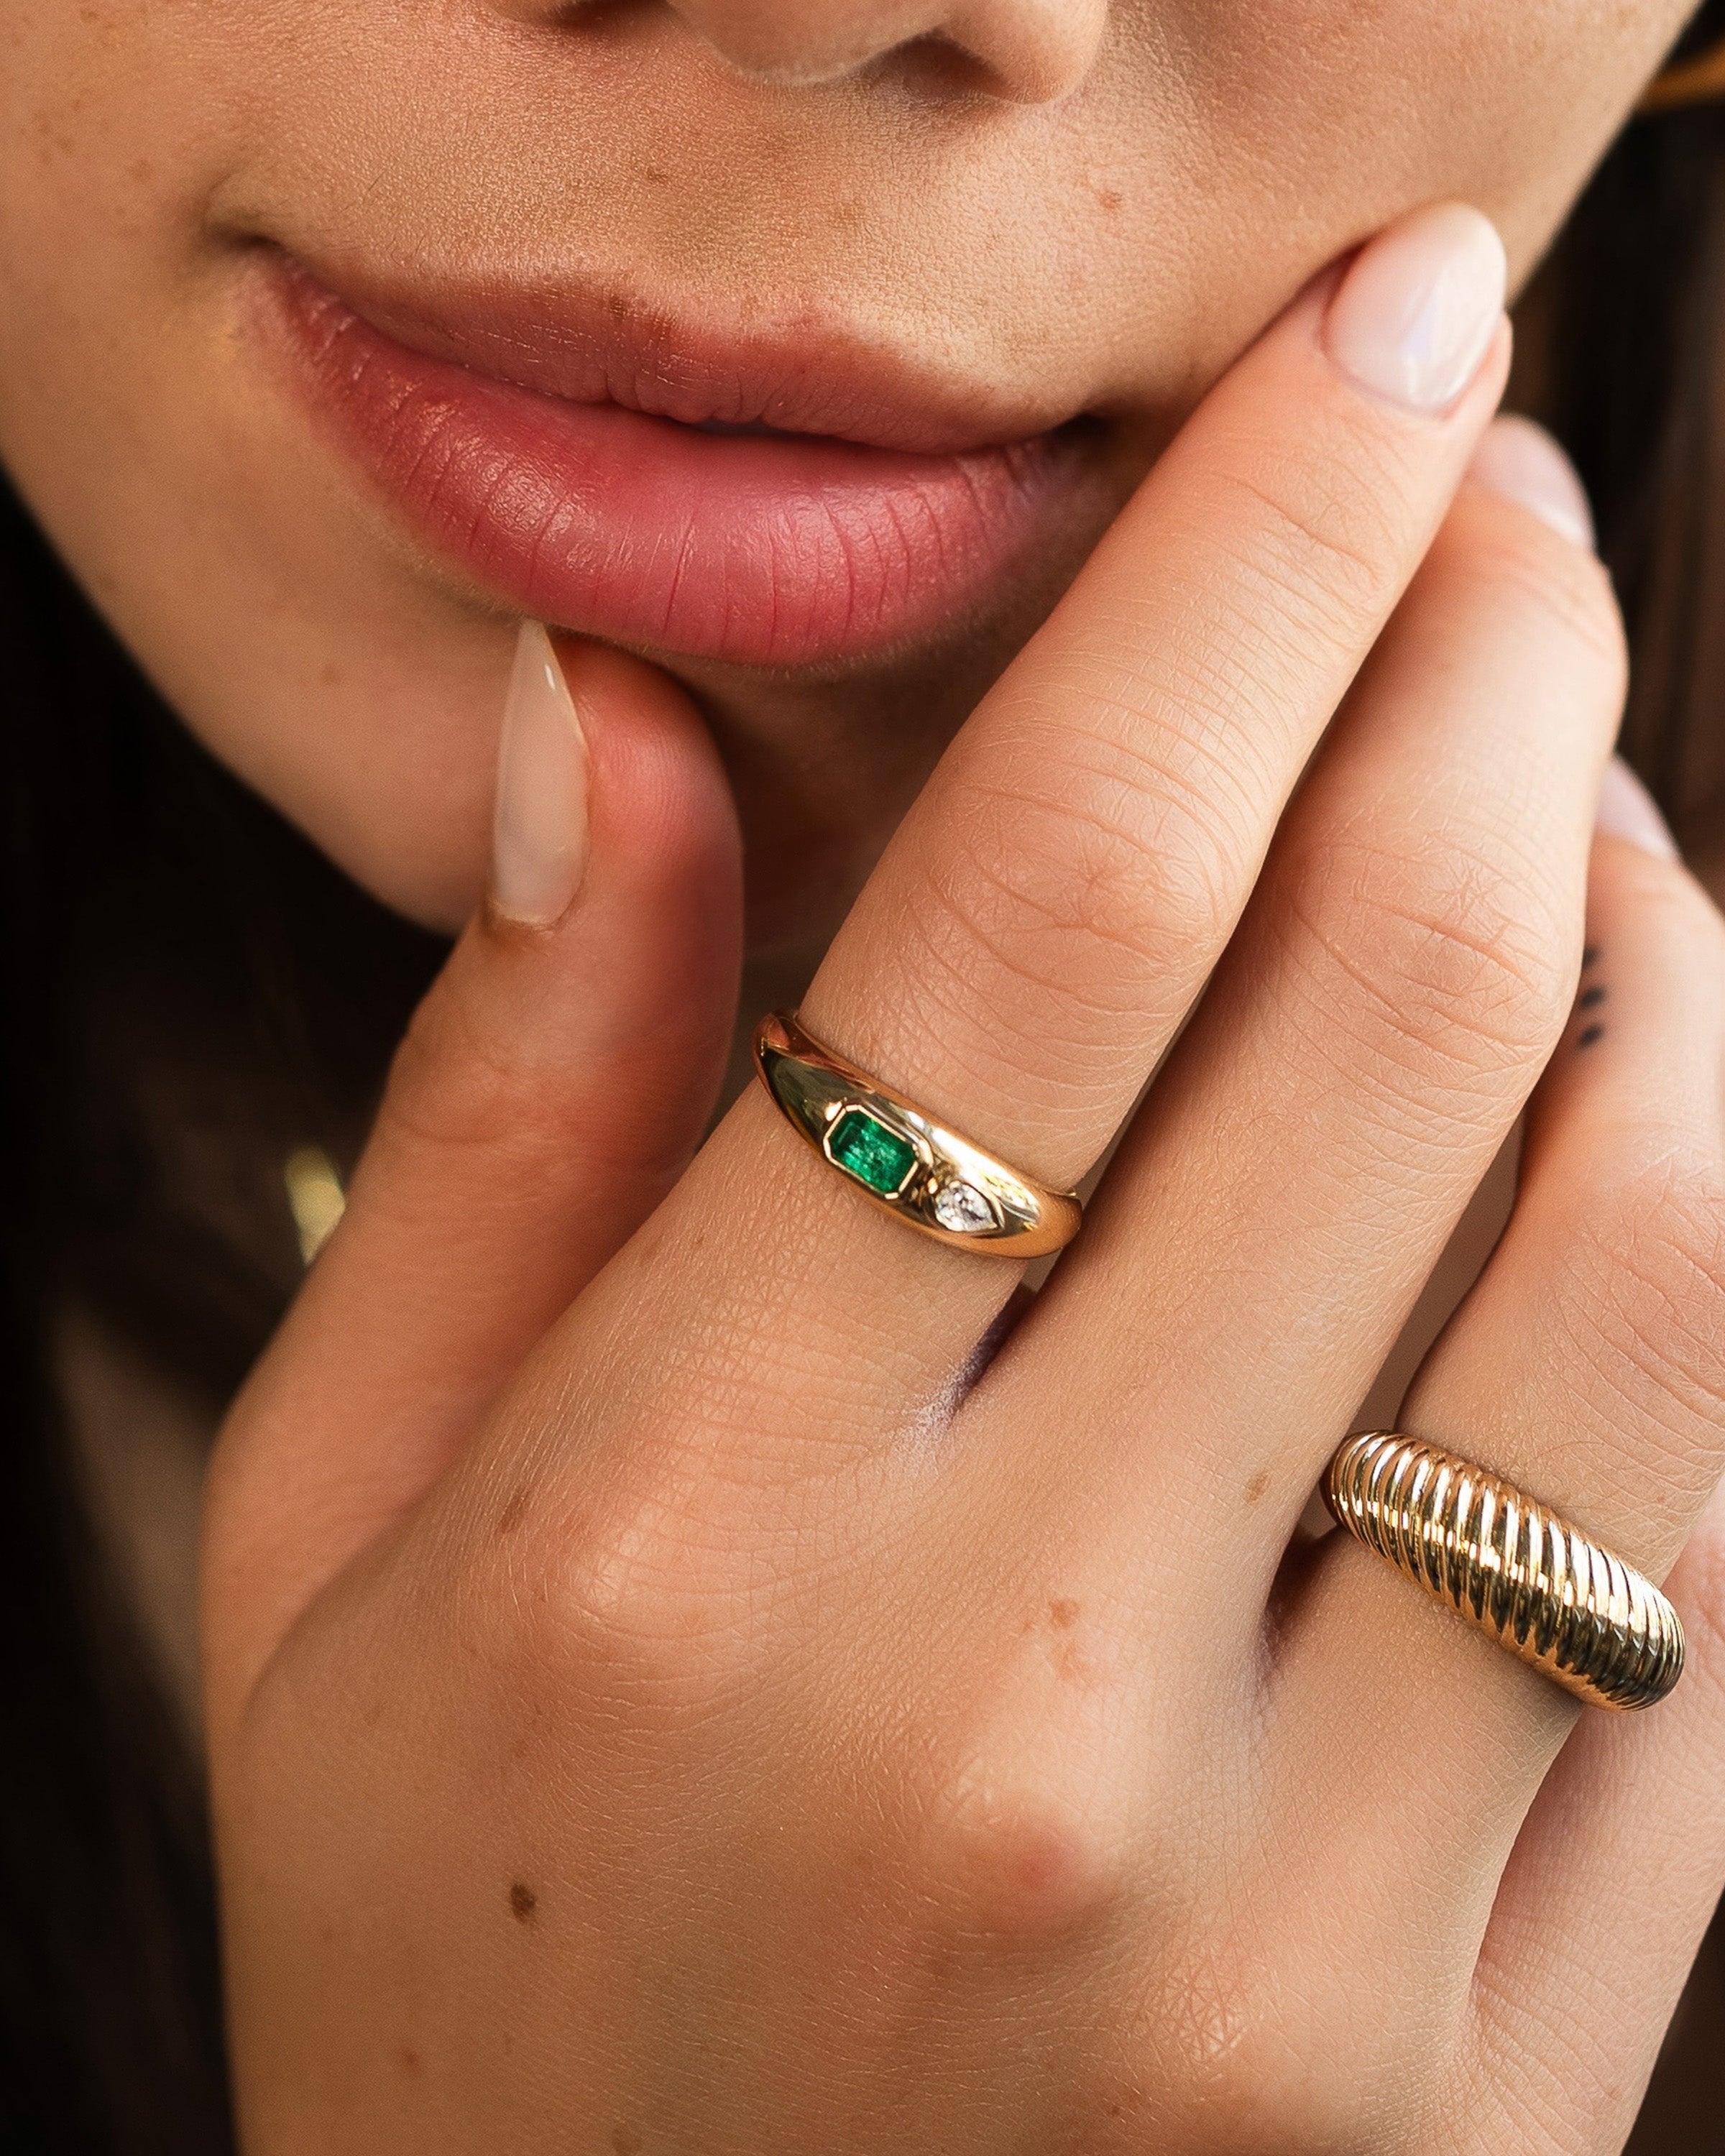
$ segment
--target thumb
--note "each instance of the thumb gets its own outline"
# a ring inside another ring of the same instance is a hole
[[[501,738],[494,887],[408,1029],[341,1223],[323,1248],[288,1318],[234,1406],[218,1453],[206,1512],[206,1606],[212,1644],[254,1671],[318,1589],[423,1496],[526,1350],[660,1200],[698,1145],[721,1081],[734,1018],[741,937],[741,854],[732,799],[706,728],[679,689],[639,661],[526,624],[521,632]]]

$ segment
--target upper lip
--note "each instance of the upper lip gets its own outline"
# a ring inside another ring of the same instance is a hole
[[[813,305],[787,305],[774,321],[731,302],[710,305],[685,295],[679,305],[628,282],[499,275],[433,277],[411,282],[350,263],[329,265],[289,254],[285,264],[401,346],[541,394],[583,403],[606,403],[687,424],[751,428],[832,438],[891,451],[949,456],[1026,441],[1061,425],[1070,411],[1035,411],[986,381],[940,370]]]

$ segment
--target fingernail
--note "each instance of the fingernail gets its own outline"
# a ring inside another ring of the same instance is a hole
[[[1489,219],[1467,205],[1450,203],[1416,212],[1373,239],[1350,266],[1329,305],[1325,328],[1326,345],[1334,362],[1371,393],[1421,413],[1439,413],[1455,402],[1472,381],[1489,349],[1503,311],[1507,273],[1503,244]]]
[[[1606,767],[1601,787],[1596,820],[1597,831],[1626,840],[1649,852],[1674,861],[1681,856],[1668,826],[1645,787],[1620,757],[1614,756]]]
[[[1572,465],[1555,440],[1537,424],[1517,415],[1498,418],[1483,436],[1471,463],[1468,476],[1479,485],[1527,509],[1573,543],[1591,551],[1596,541],[1589,499]]]
[[[588,853],[588,772],[586,747],[574,705],[548,634],[542,624],[528,620],[521,624],[506,701],[500,744],[494,837],[493,902],[497,911],[510,919],[532,926],[552,926],[567,911],[578,889]]]

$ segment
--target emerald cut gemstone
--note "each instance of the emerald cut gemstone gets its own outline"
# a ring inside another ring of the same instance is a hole
[[[851,1106],[838,1116],[827,1135],[824,1147],[830,1160],[879,1196],[891,1198],[899,1194],[918,1163],[914,1145],[865,1108]]]

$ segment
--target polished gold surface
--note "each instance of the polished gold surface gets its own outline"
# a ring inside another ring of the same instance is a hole
[[[1435,1446],[1391,1432],[1351,1436],[1336,1452],[1323,1478],[1325,1500],[1341,1526],[1479,1630],[1588,1703],[1618,1710],[1645,1707],[1668,1695],[1681,1675],[1685,1649],[1681,1623],[1666,1597],[1642,1575],[1516,1486]]]
[[[789,1013],[778,1013],[763,1021],[756,1039],[757,1070],[767,1091],[798,1133],[864,1198],[928,1237],[971,1253],[1027,1260],[1059,1250],[1076,1234],[1082,1215],[1076,1197],[1047,1189],[953,1132],[809,1035]]]

